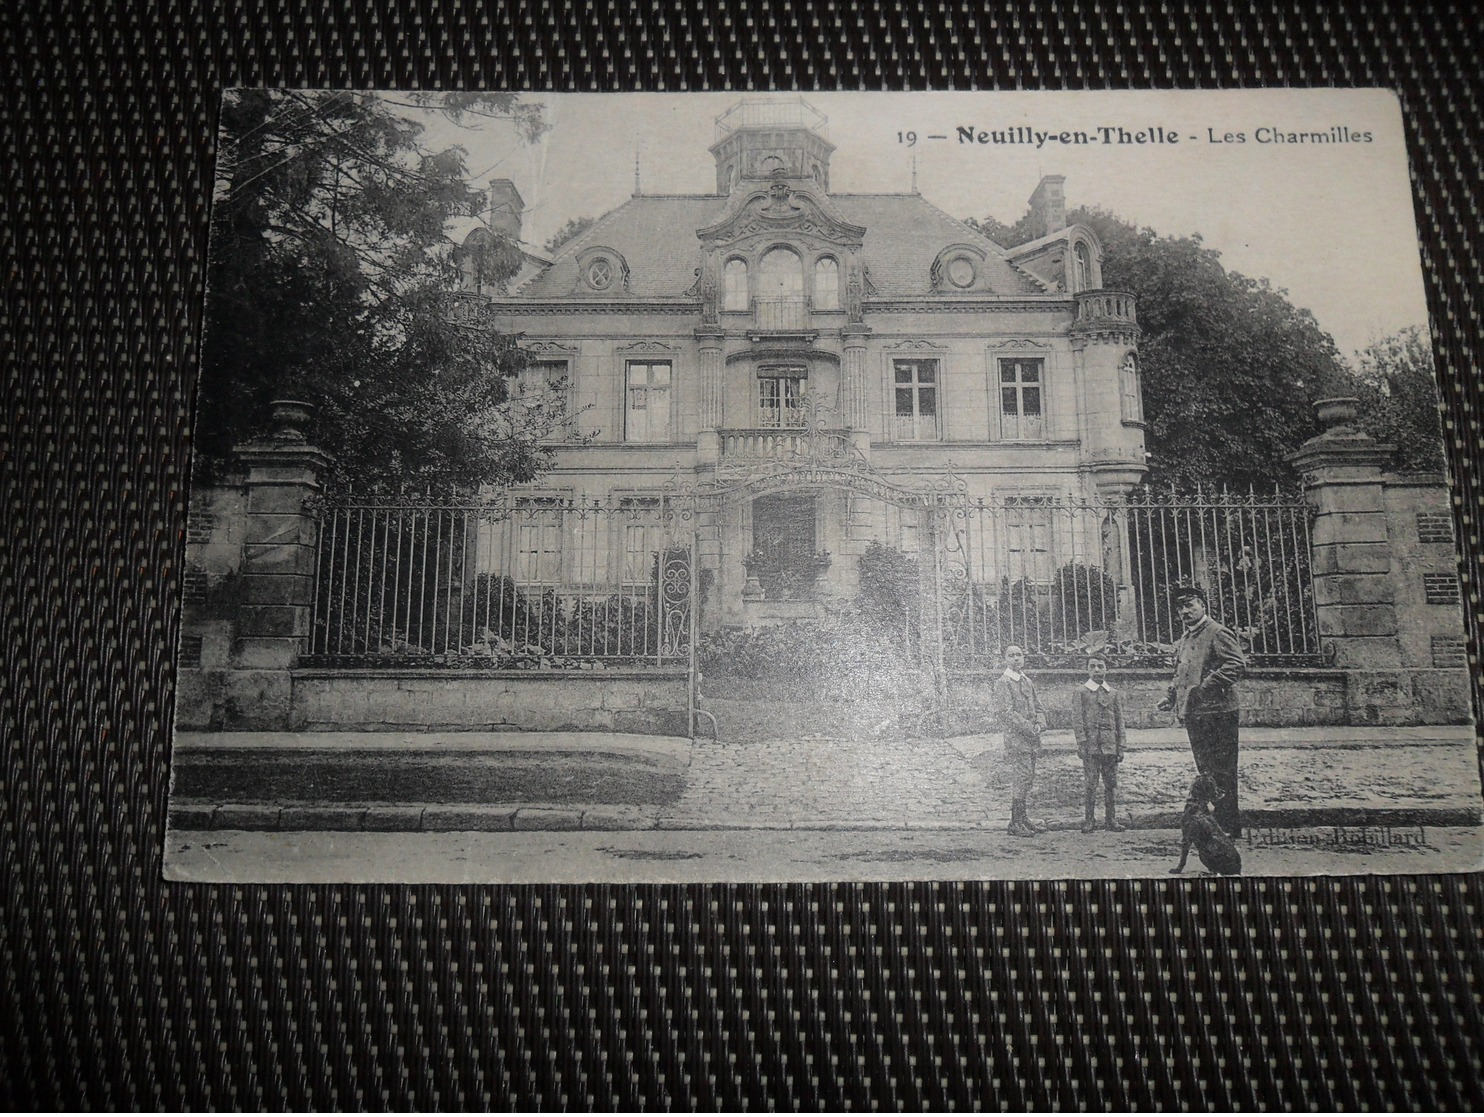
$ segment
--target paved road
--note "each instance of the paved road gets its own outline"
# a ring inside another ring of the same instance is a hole
[[[182,881],[482,883],[670,883],[1029,879],[1093,877],[1168,877],[1180,850],[1175,831],[1139,831],[1120,834],[1057,832],[1018,841],[999,831],[701,831],[378,834],[331,832],[175,832],[167,838],[168,877]],[[1484,829],[1474,827],[1395,831],[1383,847],[1376,831],[1274,833],[1269,844],[1241,842],[1245,875],[1364,874],[1462,871],[1479,868]],[[1200,866],[1192,857],[1188,876],[1200,877]]]

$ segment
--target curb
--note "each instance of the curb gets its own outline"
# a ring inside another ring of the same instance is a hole
[[[314,804],[220,804],[181,802],[170,805],[167,827],[173,831],[315,831],[403,833],[503,832],[752,831],[982,832],[1002,830],[1009,819],[995,817],[968,824],[927,822],[791,820],[661,818],[656,808],[603,805],[371,804],[362,806]],[[1463,828],[1484,825],[1484,814],[1479,807],[1431,808],[1259,808],[1243,811],[1244,826],[1250,830],[1353,828]],[[1125,815],[1122,821],[1133,830],[1179,830],[1181,814],[1176,810]],[[1050,821],[1048,832],[1080,831],[1081,819]]]

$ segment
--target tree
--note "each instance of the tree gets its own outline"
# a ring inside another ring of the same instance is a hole
[[[1101,210],[1073,210],[1068,220],[1092,228],[1103,246],[1103,287],[1136,294],[1141,331],[1140,354],[1150,485],[1268,487],[1297,481],[1284,457],[1319,430],[1312,403],[1320,398],[1351,393],[1355,385],[1332,340],[1306,310],[1293,306],[1284,290],[1224,269],[1218,252],[1203,245],[1200,237],[1161,237],[1151,229],[1137,227]],[[1011,227],[989,218],[971,224],[1007,248],[1033,239],[1034,223],[1027,217]]]
[[[1441,472],[1446,467],[1439,414],[1440,402],[1430,341],[1423,328],[1413,326],[1384,338],[1358,353],[1357,383],[1361,414],[1360,425],[1381,442],[1395,445],[1392,467],[1400,471]]]
[[[543,250],[548,256],[553,255],[566,243],[583,233],[595,223],[596,219],[589,216],[583,216],[570,219],[544,243]]]
[[[267,402],[277,397],[303,398],[318,408],[311,437],[337,459],[337,481],[364,484],[408,479],[460,483],[530,479],[550,462],[541,440],[568,420],[561,400],[510,399],[507,387],[526,362],[517,340],[480,327],[458,287],[459,251],[445,231],[452,220],[479,214],[483,196],[466,183],[463,150],[427,151],[412,111],[440,112],[455,121],[499,119],[529,142],[544,130],[541,109],[512,94],[410,94],[397,101],[373,93],[245,90],[229,92],[223,106],[215,209],[213,214],[196,450],[208,476],[227,459],[232,445],[263,429]],[[520,264],[519,247],[505,238],[490,235],[480,242],[482,274],[508,280]]]

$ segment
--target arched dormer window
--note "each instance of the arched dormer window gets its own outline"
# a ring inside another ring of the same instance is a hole
[[[605,246],[592,246],[583,250],[577,257],[578,292],[603,293],[621,292],[628,289],[629,275],[627,263],[618,252]]]
[[[1119,380],[1122,421],[1126,423],[1142,423],[1144,418],[1142,407],[1142,395],[1137,356],[1131,351],[1124,356],[1119,372]]]
[[[1073,293],[1094,289],[1094,285],[1091,250],[1085,241],[1080,240],[1075,243],[1073,254],[1073,265],[1072,288]]]
[[[802,298],[804,291],[802,258],[792,248],[781,246],[769,250],[759,261],[758,293],[761,298]]]
[[[814,309],[824,311],[840,310],[839,269],[838,263],[834,258],[826,256],[816,261],[814,272]]]
[[[723,311],[745,311],[749,309],[748,268],[745,261],[739,258],[733,258],[726,261],[723,276]]]

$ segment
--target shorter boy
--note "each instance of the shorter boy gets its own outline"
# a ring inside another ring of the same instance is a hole
[[[1089,678],[1077,692],[1073,713],[1074,734],[1084,769],[1085,785],[1085,819],[1081,831],[1088,833],[1096,830],[1095,807],[1098,783],[1103,783],[1106,830],[1117,832],[1127,829],[1115,819],[1115,795],[1117,780],[1117,767],[1122,758],[1125,746],[1125,728],[1120,696],[1106,681],[1106,660],[1099,656],[1090,656],[1087,663]]]

